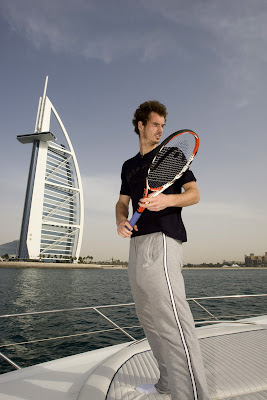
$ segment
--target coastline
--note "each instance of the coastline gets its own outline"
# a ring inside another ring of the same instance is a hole
[[[51,269],[55,268],[66,269],[112,269],[116,270],[121,269],[127,269],[128,267],[121,265],[105,265],[93,264],[57,263],[50,263],[32,262],[10,261],[7,262],[3,261],[0,264],[0,268],[24,268]],[[217,270],[260,270],[267,269],[267,267],[230,267],[226,268],[220,267],[183,267],[183,269],[190,270],[206,269]]]
[[[42,269],[40,268],[49,269],[57,268],[64,269],[127,269],[127,267],[120,265],[100,265],[96,264],[62,263],[52,263],[32,262],[10,261],[7,262],[3,261],[4,262],[0,262],[0,268],[33,268]]]

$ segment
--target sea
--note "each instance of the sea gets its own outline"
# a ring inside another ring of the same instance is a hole
[[[128,279],[128,269],[67,269],[55,268],[51,269],[33,268],[0,268],[0,316],[27,312],[53,310],[104,305],[124,304],[133,302]],[[131,340],[118,330],[107,331],[113,326],[93,310],[78,310],[68,312],[0,318],[0,352],[10,358],[22,368],[36,364]],[[246,295],[266,293],[267,269],[212,269],[198,269],[183,269],[187,298],[235,295]],[[232,319],[235,314],[242,318],[248,315],[267,314],[267,298],[260,298],[217,300],[212,302],[205,300],[199,302],[218,318]],[[109,308],[100,310],[135,338],[140,340],[144,335],[139,325],[133,305],[122,308]],[[204,321],[209,316],[199,307],[189,302],[195,320]],[[8,372],[14,369],[0,357],[0,373]],[[44,340],[50,338],[54,340]]]

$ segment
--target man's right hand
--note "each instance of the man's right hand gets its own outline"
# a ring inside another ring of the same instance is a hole
[[[118,201],[116,205],[116,216],[117,230],[119,235],[124,238],[131,238],[133,229],[138,231],[137,225],[135,225],[132,229],[132,227],[127,219],[129,210],[130,196],[126,195],[120,195]]]
[[[134,227],[135,228],[132,227],[127,219],[124,220],[122,220],[117,226],[117,231],[120,236],[124,238],[131,237],[133,232],[132,233],[133,229],[136,230],[137,231],[138,229],[136,224]]]

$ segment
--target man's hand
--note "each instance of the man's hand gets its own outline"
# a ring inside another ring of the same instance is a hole
[[[183,190],[183,193],[175,194],[165,194],[161,193],[154,197],[150,197],[154,194],[151,193],[147,198],[143,198],[138,202],[139,206],[147,209],[150,211],[159,211],[163,210],[168,207],[186,207],[198,203],[200,197],[198,189],[195,180],[187,183],[182,186]]]
[[[130,200],[130,196],[124,195],[120,195],[119,199],[116,205],[116,215],[117,231],[120,236],[124,238],[131,238],[133,229],[138,230],[137,225],[136,225],[132,228],[127,218],[128,218],[128,212]]]
[[[136,230],[137,231],[138,229],[136,224],[134,227],[135,228],[132,227],[127,219],[124,220],[122,220],[117,226],[117,231],[120,236],[124,238],[131,237],[133,232],[132,233],[133,229]]]
[[[138,204],[139,206],[147,209],[150,211],[160,211],[170,206],[169,197],[169,196],[162,193],[159,194],[159,195],[155,197],[150,197],[153,195],[151,194],[147,197],[149,198],[144,198],[140,199]]]

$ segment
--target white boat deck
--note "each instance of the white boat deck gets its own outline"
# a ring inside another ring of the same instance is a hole
[[[167,395],[146,395],[135,392],[136,385],[156,382],[158,378],[158,369],[147,341],[143,341],[114,346],[73,356],[27,368],[0,376],[0,400],[7,400],[132,400],[166,400],[171,398]],[[238,322],[218,323],[197,329],[203,356],[206,373],[211,399],[252,400],[267,400],[267,316],[243,320]]]

